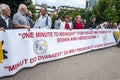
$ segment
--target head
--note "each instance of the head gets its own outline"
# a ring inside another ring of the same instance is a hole
[[[72,21],[72,17],[69,17],[70,23]]]
[[[54,17],[57,19],[59,19],[59,15],[58,14]]]
[[[67,14],[64,19],[66,23],[67,22],[68,24],[69,20],[69,16]]]
[[[82,21],[85,23],[87,23],[87,20],[85,19]]]
[[[96,17],[92,17],[91,20],[91,22],[95,23],[94,22],[96,21]]]
[[[27,15],[30,17],[32,17],[32,13],[29,9]]]
[[[116,23],[113,24],[115,28],[116,27],[119,25]]]
[[[81,16],[79,14],[76,18],[76,21],[80,22],[81,20]]]
[[[113,22],[110,22],[109,25],[112,26],[113,24]]]
[[[11,13],[11,11],[8,5],[6,4],[0,4],[0,13],[5,17],[9,17]]]
[[[20,4],[18,10],[20,12],[23,14],[27,14],[28,12],[27,6],[24,4]]]
[[[47,15],[47,8],[46,7],[42,7],[40,11],[40,14],[44,16],[46,13]]]
[[[107,22],[104,22],[103,25],[103,27],[108,27]]]

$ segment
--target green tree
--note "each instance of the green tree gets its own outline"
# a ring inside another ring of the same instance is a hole
[[[115,11],[116,9],[117,18],[120,24],[120,0],[113,0],[113,7]]]
[[[118,19],[119,17],[117,12],[113,5],[114,0],[98,0],[98,3],[94,6],[93,7],[93,14],[96,15],[97,18],[97,22],[104,21],[109,20],[107,21],[117,22],[120,20]]]
[[[77,9],[79,8],[72,10],[60,10],[59,15],[60,15],[62,20],[63,20],[65,15],[68,15],[72,17],[73,19],[74,20],[77,15],[81,15],[82,19],[87,19],[85,20],[89,21],[91,16],[92,16],[92,11],[84,9]]]

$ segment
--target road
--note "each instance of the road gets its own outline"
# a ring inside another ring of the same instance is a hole
[[[46,62],[46,63],[39,64],[32,68],[23,69],[13,76],[9,77],[4,77],[0,79],[1,80],[120,80],[120,48],[116,47],[110,47],[108,48],[107,48],[99,50],[88,52],[84,54],[74,56],[58,60],[50,62]]]

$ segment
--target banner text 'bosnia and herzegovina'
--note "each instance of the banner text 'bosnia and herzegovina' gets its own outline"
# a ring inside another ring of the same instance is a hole
[[[58,30],[36,29],[32,29],[29,31],[28,31],[25,29],[16,29],[14,30],[6,30],[5,32],[1,31],[0,32],[0,77],[12,75],[19,71],[21,69],[27,67],[31,67],[36,65],[36,64],[49,61],[63,58],[74,55],[79,54],[93,50],[97,50],[98,49],[107,47],[112,46],[116,44],[115,40],[113,36],[113,30],[71,30],[73,31],[67,30]]]

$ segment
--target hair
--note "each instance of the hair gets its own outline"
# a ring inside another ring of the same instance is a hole
[[[21,12],[21,8],[22,9],[27,6],[24,4],[20,4],[18,8],[18,11]]]
[[[65,15],[64,19],[68,18],[69,20],[69,16],[67,15]]]
[[[40,9],[44,8],[47,12],[47,7],[44,6]]]
[[[95,16],[93,16],[89,19],[92,20],[97,17]]]
[[[81,18],[80,14],[79,16],[78,14],[76,18],[79,18],[77,17]]]
[[[8,5],[6,4],[0,4],[0,14],[3,12],[1,11],[6,9]]]

